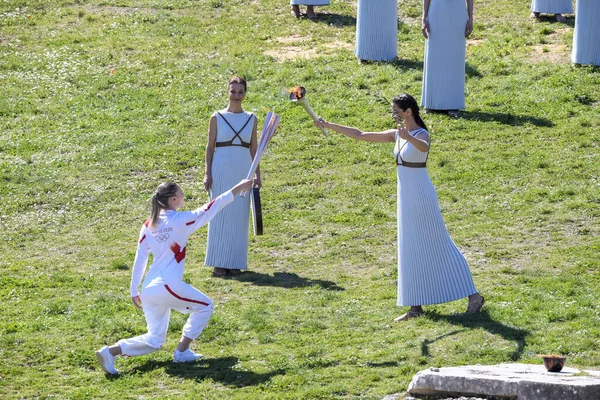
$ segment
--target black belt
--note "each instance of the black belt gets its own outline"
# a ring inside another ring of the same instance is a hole
[[[408,162],[404,161],[400,164],[401,163],[397,163],[398,166],[402,166],[412,168],[425,168],[426,166],[426,162]]]
[[[250,148],[250,143],[243,142],[240,144],[234,144],[231,142],[216,142],[215,146],[218,147],[238,146],[241,147]]]

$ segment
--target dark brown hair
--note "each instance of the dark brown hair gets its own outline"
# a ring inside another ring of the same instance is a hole
[[[228,83],[228,87],[232,84],[242,84],[244,87],[244,92],[248,91],[247,90],[247,84],[244,78],[243,78],[239,76],[235,76],[231,78]]]
[[[424,129],[427,130],[426,126],[419,114],[419,107],[415,99],[411,96],[407,94],[401,94],[393,99],[393,103],[398,107],[405,111],[410,108],[417,124]]]

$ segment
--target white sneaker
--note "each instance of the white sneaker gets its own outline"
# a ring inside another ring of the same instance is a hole
[[[114,367],[115,357],[111,354],[110,354],[108,346],[105,346],[99,350],[95,354],[97,359],[103,371],[108,374],[117,374],[120,372]]]
[[[204,356],[201,354],[195,353],[191,350],[189,348],[183,352],[181,352],[177,350],[175,350],[174,355],[174,362],[177,363],[184,363],[193,362],[198,360]]]

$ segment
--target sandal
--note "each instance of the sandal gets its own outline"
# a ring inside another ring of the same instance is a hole
[[[296,18],[300,18],[301,15],[298,4],[291,7],[293,8],[292,9],[291,14]]]
[[[238,269],[230,269],[232,270],[228,270],[229,274],[232,276],[237,276],[241,275],[242,271]]]
[[[408,312],[399,317],[395,318],[394,320],[395,322],[399,322],[407,320],[413,318],[419,317],[423,315],[425,313],[421,312],[413,311],[408,311]]]
[[[213,273],[211,274],[215,277],[222,277],[227,275],[227,270],[228,269],[215,267]]]
[[[485,303],[485,300],[483,296],[479,295],[479,299],[475,301],[470,301],[468,305],[468,307],[466,313],[470,314],[471,313],[475,313],[481,310]]]

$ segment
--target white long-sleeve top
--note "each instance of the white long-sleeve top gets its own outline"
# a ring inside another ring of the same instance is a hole
[[[150,220],[146,221],[141,228],[136,255],[134,260],[130,290],[132,297],[139,295],[139,287],[146,269],[149,254],[153,253],[153,261],[144,280],[143,287],[147,287],[179,281],[183,279],[184,266],[187,242],[190,235],[198,229],[209,222],[220,210],[233,201],[234,197],[231,191],[227,191],[203,206],[191,211],[162,210],[155,226],[149,227]]]

